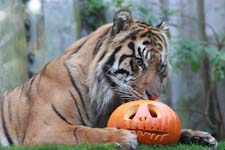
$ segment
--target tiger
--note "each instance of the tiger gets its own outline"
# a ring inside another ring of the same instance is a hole
[[[42,70],[22,85],[0,95],[0,114],[1,118],[0,129],[0,145],[4,146],[15,145],[33,146],[55,144],[71,145],[88,144],[118,144],[124,149],[136,149],[138,144],[136,134],[125,129],[111,128],[106,127],[107,121],[110,115],[116,107],[126,102],[139,99],[148,99],[155,100],[160,98],[161,88],[162,84],[168,73],[168,62],[169,44],[163,21],[157,27],[143,21],[133,19],[131,12],[127,10],[120,10],[113,16],[113,22],[100,27],[89,35],[72,44],[62,55],[54,59],[44,66]],[[183,129],[180,141],[184,143],[191,143],[195,141],[211,146],[217,145],[216,139],[207,132],[188,129]]]

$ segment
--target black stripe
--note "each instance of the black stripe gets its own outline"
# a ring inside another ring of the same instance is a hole
[[[12,117],[11,104],[11,98],[9,98],[7,102],[8,102],[8,113],[10,122],[12,122]]]
[[[28,87],[29,85],[27,92],[26,93],[28,101],[29,107],[28,105],[29,109],[27,115],[28,113],[27,117],[27,120],[26,127],[30,126],[29,125],[30,120],[31,108],[33,108],[29,105],[32,105],[29,103],[31,103],[32,87],[34,81],[37,75],[34,75],[30,80],[28,83]],[[22,139],[22,143],[23,143],[26,137],[27,130],[26,129],[24,135]],[[19,119],[19,117],[16,118]]]
[[[143,45],[149,45],[152,44],[148,41],[145,41],[144,40]]]
[[[162,50],[163,48],[163,46],[161,44],[163,43],[157,42],[156,41],[156,46],[159,46]]]
[[[48,65],[54,61],[53,59],[52,61],[48,62],[44,67],[39,74],[39,79],[37,83],[37,92],[38,94],[40,90],[39,86],[40,87],[41,80],[42,78],[46,73]],[[57,59],[58,59],[58,58],[57,57]]]
[[[58,111],[53,104],[51,105],[53,110],[57,115],[58,117],[67,123],[67,124],[72,125],[72,123],[71,123]]]
[[[117,70],[113,73],[118,74],[125,74],[127,78],[130,74],[129,71],[128,71],[124,69],[120,69],[118,70]]]
[[[131,43],[128,43],[128,47],[132,50],[132,55],[129,56],[135,56],[135,46],[133,42],[129,42]]]
[[[40,91],[40,87],[39,89],[41,81],[42,78],[45,74],[47,70],[48,65],[53,61],[51,61],[47,63],[41,71],[39,75],[39,80],[37,82],[37,93],[41,92]]]
[[[163,35],[159,35],[159,36],[162,40],[162,41],[165,45],[165,46],[167,49],[167,45],[165,37]]]
[[[136,21],[137,24],[141,26],[147,27],[152,26],[150,25],[152,24],[141,21]]]
[[[132,51],[134,55],[135,53],[135,46],[133,42],[129,42],[128,45],[128,46]]]
[[[146,32],[141,34],[140,36],[141,38],[145,37],[149,35],[149,31]]]
[[[116,47],[112,54],[107,62],[105,67],[109,67],[110,66],[111,67],[115,61],[115,55],[119,52],[122,47],[123,46],[119,46],[117,47]]]
[[[150,52],[150,50],[148,50],[146,54],[145,58],[146,60]]]
[[[86,42],[87,40],[88,42],[88,38],[84,40],[79,46],[74,49],[70,55],[72,55],[78,52]]]
[[[83,126],[84,124],[86,127],[86,124],[82,116],[82,114],[77,102],[74,96],[70,90],[69,92],[76,106],[78,112],[81,120],[80,120]]]
[[[136,36],[134,35],[132,35],[131,38],[132,41],[136,40]]]
[[[130,58],[134,56],[132,55],[125,55],[125,54],[121,56],[119,60],[119,66],[122,62],[123,61],[127,58]]]
[[[98,62],[100,62],[104,57],[105,56],[107,51],[104,51],[102,55],[99,59]]]
[[[20,91],[19,98],[20,96],[20,99],[23,94],[24,89],[24,85],[23,83],[20,87]]]
[[[107,29],[104,33],[101,34],[103,35],[99,36],[98,41],[94,49],[93,54],[94,55],[96,55],[98,52],[101,46],[105,40],[108,34],[109,30],[111,30],[111,28]]]
[[[106,77],[107,80],[112,87],[115,87],[116,85],[112,80],[110,77],[109,79],[109,74],[112,74],[111,73],[109,70],[115,61],[115,55],[121,50],[122,46],[118,46],[118,48],[117,46],[111,55],[107,62],[103,68],[103,72],[108,75],[106,75]]]
[[[96,45],[93,52],[93,55],[96,55],[102,44],[103,44],[104,40],[99,40]]]
[[[140,24],[137,25],[144,28],[147,28],[147,26]]]
[[[31,92],[32,94],[31,90],[32,92],[32,87],[34,80],[36,77],[36,75],[32,77],[30,81],[29,87],[27,92],[28,98],[29,101],[31,98]]]
[[[41,75],[42,73],[44,75],[46,72],[48,65],[53,61],[51,61],[47,63],[41,71]]]
[[[4,96],[1,102],[1,112],[2,124],[5,136],[6,136],[7,140],[11,146],[12,144],[13,146],[13,142],[8,130],[8,127],[7,129],[6,124],[4,116]]]
[[[138,28],[136,29],[125,37],[122,41],[119,42],[122,44],[126,41],[124,40],[127,40],[128,38],[131,39],[133,41],[135,41],[137,39],[136,35],[142,30]]]
[[[152,31],[161,32],[161,30],[157,28],[154,27],[149,29]]]
[[[167,45],[165,37],[163,35],[154,33],[151,32],[151,34],[155,36],[157,39],[158,37],[158,40],[162,41],[166,46],[167,48]]]
[[[142,51],[142,57],[144,57],[144,53],[147,49],[145,47]]]
[[[160,41],[162,41],[162,39],[157,35],[153,36],[152,38],[155,42]]]
[[[20,113],[16,113],[15,116],[18,126],[16,129],[16,137],[20,137],[21,130],[21,126],[23,126],[24,121],[21,120]],[[24,136],[23,139],[24,141]],[[19,107],[19,106],[18,105],[18,107]],[[18,109],[18,108],[17,107],[17,109]],[[21,122],[22,122],[22,123],[21,124]],[[25,134],[24,135],[25,137]]]
[[[77,127],[75,128],[73,134],[74,132],[75,141],[76,139],[76,144],[78,144],[78,140],[77,133],[76,134],[78,127]]]
[[[68,73],[70,80],[70,81],[72,84],[75,90],[78,94],[80,99],[83,106],[86,111],[84,112],[87,112],[87,109],[85,104],[84,101],[83,97],[80,90],[77,85],[73,77],[72,76],[72,75],[67,65],[66,64],[65,62],[64,65]],[[89,116],[87,113],[87,118],[89,121]]]
[[[141,53],[142,55],[141,50],[141,48],[139,46],[138,48],[137,52],[138,50],[138,54],[141,58],[142,57]]]
[[[132,72],[136,72],[136,69],[134,65],[135,65],[133,61],[134,61],[133,58],[130,62],[131,70]]]

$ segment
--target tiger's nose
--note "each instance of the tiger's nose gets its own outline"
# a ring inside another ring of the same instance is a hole
[[[157,100],[159,98],[159,94],[157,94],[153,92],[151,92],[145,91],[146,95],[147,95],[148,99],[153,100]]]

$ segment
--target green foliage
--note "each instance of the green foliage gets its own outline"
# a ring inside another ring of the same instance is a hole
[[[106,15],[105,17],[106,11],[106,3],[105,3],[101,0],[84,0],[84,4],[82,9],[81,10],[81,19],[83,26],[85,26],[89,33],[90,32],[96,30],[98,27],[104,24],[105,24],[106,20]]]
[[[224,50],[220,50],[220,52],[218,49],[209,47],[206,47],[205,50],[211,57],[210,58],[210,64],[213,70],[215,80],[217,81],[224,78],[225,76],[225,48]]]
[[[183,65],[188,64],[190,64],[193,72],[197,72],[200,68],[200,62],[201,52],[203,48],[203,45],[194,41],[186,40],[178,40],[180,41],[173,42],[170,46],[174,48],[174,51],[171,56],[171,63],[174,69],[177,70],[179,69],[180,70],[182,69]]]
[[[198,72],[201,66],[201,63],[203,59],[203,55],[202,54],[204,53],[209,57],[210,61],[210,66],[213,72],[215,82],[216,81],[217,81],[224,78],[225,76],[225,50],[219,50],[215,47],[211,47],[202,42],[200,42],[189,40],[184,40],[180,40],[172,43],[172,45],[171,45],[174,49],[174,51],[171,56],[171,63],[174,70],[182,70],[183,65],[190,65],[193,72]]]

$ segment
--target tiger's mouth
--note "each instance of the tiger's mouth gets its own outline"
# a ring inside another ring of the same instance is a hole
[[[138,100],[156,100],[160,97],[158,96],[153,95],[155,94],[150,94],[150,93],[146,91],[144,95],[140,97],[130,97],[129,99],[125,98],[126,99],[122,98],[121,98],[124,103],[133,101]]]
[[[159,95],[154,93],[151,93],[146,90],[144,96],[145,94],[145,98],[146,97],[150,100],[157,100],[159,97]]]

